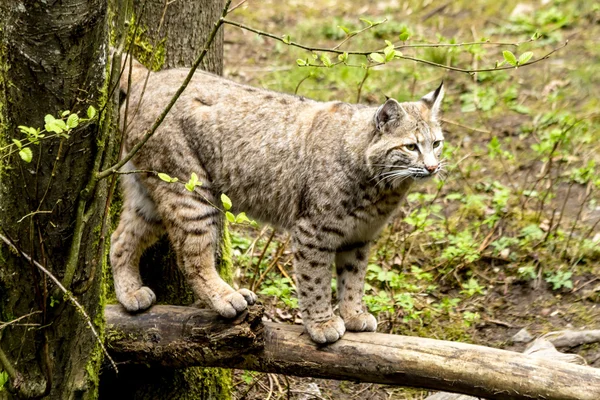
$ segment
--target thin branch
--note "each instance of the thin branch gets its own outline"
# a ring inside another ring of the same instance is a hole
[[[197,69],[204,59],[210,46],[214,40],[218,31],[225,21],[225,17],[232,0],[227,0],[221,16],[214,26],[205,44],[203,49],[198,57],[195,61],[185,79],[167,106],[155,121],[151,128],[147,130],[141,140],[115,165],[107,169],[96,174],[96,179],[99,180],[106,178],[114,174],[130,160],[145,144],[152,136],[162,123],[169,112],[188,85]]]
[[[355,51],[351,50],[345,51],[334,48],[315,47],[306,45],[292,41],[289,41],[268,32],[262,31],[234,21],[223,19],[222,22],[257,34],[261,36],[268,37],[294,47],[300,48],[312,52],[323,52],[328,53],[367,56],[373,53],[383,54],[382,50],[368,51]],[[423,59],[402,55],[397,55],[396,58],[414,61],[420,63],[448,70],[465,73],[485,72],[505,70],[528,66],[539,62],[548,58],[553,54],[563,48],[568,44],[568,39],[563,45],[554,49],[540,58],[531,61],[518,66],[519,67],[510,66],[476,69],[465,69],[437,63]],[[439,47],[439,45],[429,47]],[[483,44],[486,42],[479,42]]]
[[[443,118],[441,118],[441,122],[461,127],[462,128],[468,129],[472,131],[487,134],[491,133],[490,131],[465,125],[462,124],[455,121],[450,120]]]
[[[85,310],[75,298],[61,283],[52,273],[35,260],[34,260],[28,255],[16,247],[13,242],[0,233],[0,239],[29,262],[34,264],[39,269],[53,281],[75,306],[84,318],[87,324],[96,338],[103,352],[117,373],[118,369],[113,359],[108,353],[93,324],[89,316]]]
[[[33,315],[41,313],[42,312],[38,310],[24,315],[22,316],[7,322],[1,322],[0,325],[0,330],[1,330],[7,327],[16,323],[21,320],[29,317]],[[34,325],[38,325],[40,324],[36,324]]]
[[[512,42],[492,42],[488,40],[486,41],[460,42],[462,43],[430,43],[412,44],[398,45],[394,47],[395,49],[412,48],[426,48],[449,47],[461,47],[475,45],[505,46],[510,46],[519,47],[520,45],[534,41],[532,38],[528,40],[523,42],[510,43]]]
[[[382,19],[384,20],[369,25],[366,27],[358,31],[353,32],[347,35],[347,37],[334,47],[333,46],[333,50],[338,50],[341,46],[352,38],[372,28],[387,22],[387,18]]]
[[[241,0],[238,4],[234,6],[227,10],[227,12],[228,14],[232,12],[233,11],[238,8],[246,2],[248,0]]]

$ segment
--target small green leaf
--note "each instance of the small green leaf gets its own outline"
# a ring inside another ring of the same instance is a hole
[[[504,60],[500,62],[498,61],[496,61],[495,66],[495,68],[498,68],[504,65],[507,62]]]
[[[381,54],[377,53],[372,53],[368,56],[375,62],[380,63],[385,63],[385,59]]]
[[[390,43],[385,49],[384,48],[385,62],[387,62],[392,61],[396,54],[393,44]],[[389,43],[390,42],[386,41],[387,42]]]
[[[332,63],[329,57],[325,54],[321,54],[320,59],[323,64],[327,67],[332,67],[333,64]]]
[[[89,106],[88,110],[87,111],[87,115],[88,119],[92,119],[96,116],[97,112],[95,108],[93,106]]]
[[[45,127],[46,131],[55,133],[60,134],[63,132],[63,129],[59,126],[56,124],[57,119],[53,121],[45,124]]]
[[[72,129],[78,126],[79,122],[79,118],[77,114],[70,114],[68,118],[66,123],[69,129]]]
[[[18,129],[23,133],[27,135],[31,134],[30,133],[30,129],[32,129],[32,128],[25,126],[21,126],[23,125],[19,126],[18,125]]]
[[[201,185],[201,182],[198,181],[198,177],[196,173],[192,173],[189,181],[185,184],[185,188],[189,191],[191,192],[194,191],[195,187]]]
[[[532,58],[533,54],[533,52],[526,52],[522,54],[521,54],[518,60],[518,65],[522,65],[526,63]]]
[[[507,63],[508,63],[513,66],[517,66],[517,60],[515,56],[511,51],[510,51],[507,50],[503,51],[503,56]]]
[[[249,218],[248,218],[244,212],[242,212],[238,214],[235,219],[235,222],[239,224],[246,222],[250,222]]]
[[[346,62],[348,59],[348,53],[346,52],[343,53],[338,55],[338,60],[342,62]]]
[[[229,197],[223,193],[222,195],[221,193],[221,201],[225,210],[230,210],[232,206],[232,203]],[[235,221],[235,218],[234,219]]]
[[[338,25],[338,28],[342,29],[345,33],[346,35],[350,35],[350,30],[347,28],[343,26]]]
[[[531,40],[533,41],[537,40],[542,36],[539,31],[537,31],[531,36]]]
[[[286,35],[288,34],[282,36],[282,38],[283,42],[287,44],[290,44],[291,40],[290,35]]]
[[[410,38],[410,34],[408,32],[404,32],[399,35],[399,40],[402,41],[406,41]]]
[[[13,138],[12,140],[15,145],[20,149],[22,148],[22,144],[21,141],[18,140]]]
[[[45,123],[47,124],[52,122],[55,121],[55,117],[49,114],[47,114],[44,118]]]
[[[296,62],[298,66],[305,66],[307,65],[307,61],[302,59],[297,59]]]
[[[226,211],[225,215],[227,220],[231,223],[235,223],[236,218],[235,218],[234,214],[229,211]]]
[[[19,152],[19,156],[21,157],[21,159],[28,163],[30,163],[32,160],[33,155],[31,149],[27,147],[21,149]]]
[[[359,18],[359,20],[365,23],[370,27],[374,25],[375,24],[371,21],[365,18]]]
[[[157,173],[158,177],[162,180],[169,183],[173,183],[178,181],[178,178],[174,178],[165,173]]]
[[[68,111],[64,111],[61,113],[61,117],[63,117],[63,118],[70,114],[70,111],[66,110]]]

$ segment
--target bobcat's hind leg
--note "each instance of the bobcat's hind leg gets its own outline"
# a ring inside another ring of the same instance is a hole
[[[211,192],[203,186],[196,188],[194,192],[190,192],[181,185],[169,184],[154,178],[153,182],[154,188],[153,193],[172,245],[177,255],[180,267],[196,298],[202,302],[209,305],[223,317],[232,318],[246,309],[248,305],[254,304],[257,299],[255,294],[246,289],[235,290],[219,277],[215,267],[215,247],[219,239],[217,230],[218,218],[222,218],[220,211],[213,206],[215,202]]]
[[[130,312],[135,312],[147,309],[155,302],[156,298],[152,290],[142,284],[139,268],[139,263],[143,251],[157,241],[164,232],[163,226],[154,204],[145,188],[141,184],[135,176],[125,176],[122,182],[125,196],[123,208],[118,226],[111,238],[110,259],[113,273],[115,290],[118,301]]]

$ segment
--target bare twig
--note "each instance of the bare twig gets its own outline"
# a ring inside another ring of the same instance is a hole
[[[0,320],[0,330],[1,330],[7,327],[16,323],[21,320],[29,317],[33,315],[41,313],[42,312],[38,310],[24,315],[22,316],[7,322],[1,322]],[[31,324],[34,325],[40,325],[38,324]]]
[[[448,124],[453,125],[470,130],[476,132],[488,134],[491,133],[490,131],[470,126],[464,125],[455,121],[449,120],[441,117],[441,121]]]
[[[227,10],[227,13],[231,13],[233,11],[238,8],[246,2],[248,0],[241,0],[239,3],[233,6]]]
[[[254,287],[255,281],[256,279],[259,274],[260,270],[260,265],[265,256],[266,253],[268,248],[276,233],[276,229],[274,227],[273,230],[266,243],[260,255],[257,263],[254,269],[254,274],[251,281],[249,286],[254,290],[255,286]]]
[[[118,369],[113,359],[108,353],[89,316],[81,305],[53,274],[39,263],[31,258],[30,256],[23,252],[14,245],[13,242],[0,233],[0,239],[12,249],[19,254],[29,262],[32,263],[55,283],[81,314],[90,328],[93,334],[96,338],[103,352],[117,373]]]

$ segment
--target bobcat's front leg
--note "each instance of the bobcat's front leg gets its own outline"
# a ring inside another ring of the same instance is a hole
[[[375,331],[377,327],[377,319],[367,311],[365,306],[362,301],[364,290],[364,282],[368,261],[370,243],[358,243],[351,246],[347,246],[336,254],[335,264],[336,263],[338,294],[338,298],[340,302],[340,313],[345,323],[345,326],[348,331]]]
[[[331,271],[335,250],[322,227],[316,228],[309,222],[301,220],[293,231],[294,261],[294,267],[298,288],[299,306],[305,327],[312,340],[317,343],[331,343],[340,339],[345,332],[345,326],[343,321],[339,316],[334,315],[331,304]]]
[[[220,277],[215,267],[215,247],[220,239],[217,234],[217,228],[220,212],[211,205],[215,202],[211,197],[212,193],[205,188],[197,188],[195,192],[190,192],[181,186],[165,183],[154,179],[155,186],[154,195],[158,200],[156,202],[163,219],[170,240],[177,255],[179,265],[196,298],[205,304],[209,305],[223,317],[232,318],[245,310],[249,304],[254,304],[257,299],[254,293],[246,289],[235,290]]]

